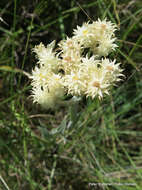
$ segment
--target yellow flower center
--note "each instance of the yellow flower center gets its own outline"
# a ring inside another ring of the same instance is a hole
[[[39,75],[41,81],[43,81],[48,80],[48,76],[47,75],[43,75],[41,72]]]
[[[65,61],[70,62],[71,62],[71,58],[72,57],[68,56],[64,58]]]
[[[73,47],[73,43],[72,40],[68,40],[67,43],[68,48],[69,47]]]
[[[78,77],[77,76],[73,76],[73,80],[78,80]]]
[[[106,25],[105,24],[101,24],[101,28],[100,33],[103,34],[106,29]]]
[[[88,30],[83,30],[83,35],[86,35],[88,32]]]
[[[104,24],[102,24],[101,27],[104,31],[106,29],[106,25]]]
[[[93,87],[101,88],[100,87],[100,83],[98,81],[94,81],[96,82],[93,82]]]
[[[106,68],[108,69],[106,70],[113,71],[113,67],[111,66],[107,66]]]
[[[45,77],[41,72],[39,75],[40,79],[46,78]]]

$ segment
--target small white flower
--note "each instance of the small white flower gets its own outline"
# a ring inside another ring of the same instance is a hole
[[[67,39],[65,40],[61,40],[58,45],[59,45],[61,52],[61,53],[65,54],[64,53],[71,51],[75,51],[75,50],[79,52],[80,54],[81,48],[81,47],[79,43],[75,40],[72,38],[67,37]]]
[[[98,55],[101,56],[106,56],[116,48],[118,46],[114,43],[115,39],[116,38],[113,38],[111,39],[105,36],[102,36],[97,42],[94,46],[92,45],[91,49],[93,53]]]
[[[112,37],[114,36],[114,32],[115,32],[117,27],[116,24],[114,24],[109,21],[108,21],[105,19],[101,21],[99,18],[98,21],[94,21],[91,25],[93,31],[94,29],[94,32],[101,36],[102,35],[104,35],[102,34],[109,36],[107,37]]]
[[[52,42],[46,47],[41,43],[33,48],[33,52],[35,52],[38,59],[39,60],[38,63],[40,66],[45,66],[48,70],[53,71],[57,71],[58,67],[58,64],[59,60],[57,56],[56,56],[54,51],[53,53],[54,44],[55,46],[55,41]]]
[[[117,81],[120,81],[121,80],[120,77],[124,77],[124,75],[122,73],[123,69],[120,68],[120,63],[116,63],[116,60],[114,60],[112,61],[106,58],[101,60],[102,64],[101,65],[103,69],[107,72],[107,77],[111,84],[112,84]]]
[[[89,59],[86,55],[86,57],[82,59],[82,76],[84,76],[84,80],[86,81],[86,91],[85,93],[87,96],[91,96],[93,99],[96,95],[97,96],[100,98],[101,98],[105,95],[103,94],[109,94],[110,87],[116,83],[114,82],[121,80],[120,77],[125,75],[121,74],[122,70],[119,66],[120,64],[121,63],[115,64],[115,60],[113,61],[108,60],[110,59],[105,59],[107,58],[100,60],[96,58],[98,57],[92,56]]]
[[[79,26],[76,27],[78,28],[74,30],[74,34],[73,38],[74,40],[79,42],[82,46],[86,48],[89,47],[90,47],[90,45],[92,42],[92,36],[94,36],[92,33],[90,26],[92,26],[88,23],[84,23],[81,27]]]
[[[79,25],[75,31],[74,29],[74,36],[73,38],[78,41],[81,45],[82,47],[86,48],[90,48],[93,53],[100,56],[106,56],[118,46],[113,42],[116,40],[114,33],[116,29],[116,25],[111,23],[110,21],[106,21],[106,19],[102,21],[98,19],[98,21],[96,21],[90,24],[88,23],[84,23],[80,28]]]
[[[87,87],[85,94],[86,94],[88,98],[89,96],[93,98],[97,96],[100,98],[101,98],[105,95],[103,94],[109,94],[109,88],[110,84],[106,77],[106,75],[105,71],[104,71],[100,68],[97,69],[99,70],[95,69],[94,72],[95,73],[91,73],[88,78],[88,82]]]
[[[64,88],[63,83],[62,77],[58,74],[56,74],[52,72],[48,72],[46,68],[44,68],[44,66],[39,67],[41,68],[36,67],[32,74],[31,79],[32,77],[32,83],[31,83],[33,87],[32,94],[32,95],[34,102],[41,104],[44,108],[45,106],[49,108],[54,106],[58,100],[64,96],[65,92]]]
[[[44,88],[44,90],[38,87],[36,88],[37,87],[33,87],[32,92],[33,102],[36,103],[40,104],[42,107],[47,108],[51,108],[55,106],[56,98],[52,93],[49,93],[48,87]]]
[[[81,47],[79,43],[75,40],[71,38],[66,37],[68,38],[67,39],[62,41],[59,44],[59,48],[60,46],[61,51],[60,55],[62,59],[60,63],[60,69],[61,67],[64,71],[66,75],[67,74],[71,73],[71,71],[76,70],[78,67],[80,63],[81,57]]]
[[[84,56],[82,59],[82,65],[81,63],[82,70],[83,68],[85,72],[86,70],[86,74],[95,71],[91,68],[99,69],[98,68],[97,66],[100,64],[100,60],[96,59],[98,58],[98,56],[94,56],[94,55],[90,57],[89,58],[87,54],[85,58]]]
[[[74,72],[72,72],[68,75],[65,75],[64,78],[64,85],[68,90],[67,89],[68,93],[68,94],[72,94],[74,96],[83,95],[86,89],[86,82],[82,72],[78,71]]]
[[[37,86],[47,86],[48,84],[49,78],[51,77],[51,73],[49,72],[48,71],[44,66],[41,66],[40,68],[36,66],[34,70],[33,69],[32,74],[30,78],[32,79],[32,85]]]

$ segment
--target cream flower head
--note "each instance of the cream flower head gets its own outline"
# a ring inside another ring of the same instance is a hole
[[[93,99],[98,96],[99,100],[100,99],[105,95],[103,94],[109,94],[109,89],[110,83],[107,81],[105,76],[102,70],[98,70],[100,71],[97,71],[97,73],[94,73],[94,76],[91,75],[88,81],[88,83],[87,88],[85,93],[87,96],[88,98],[89,96]]]
[[[79,41],[77,41],[72,38],[68,38],[68,36],[66,40],[62,40],[59,44],[60,50],[61,50],[60,54],[59,54],[62,59],[60,63],[60,68],[62,68],[64,70],[65,74],[69,74],[70,73],[74,70],[78,69],[79,65],[80,65],[81,55],[81,45],[77,42]]]
[[[116,38],[114,33],[117,28],[116,25],[105,19],[103,20],[98,19],[98,20],[91,23],[88,22],[83,24],[82,26],[77,26],[73,33],[74,34],[72,38],[67,37],[66,40],[63,40],[58,43],[57,53],[54,49],[55,41],[52,42],[48,45],[46,47],[41,43],[34,48],[33,50],[36,54],[38,61],[37,65],[33,71],[31,77],[32,81],[31,83],[33,88],[32,91],[33,100],[38,103],[45,107],[50,108],[54,108],[56,105],[62,98],[65,94],[75,96],[82,96],[91,97],[93,100],[96,96],[100,99],[104,97],[105,94],[110,94],[110,90],[112,86],[124,76],[120,67],[120,63],[116,63],[116,59],[112,60],[106,58],[117,46],[115,43]]]
[[[63,84],[63,82],[62,78],[60,74],[56,74],[52,72],[45,69],[44,66],[39,67],[41,68],[35,67],[35,71],[34,69],[32,77],[32,83],[31,83],[33,87],[32,92],[33,101],[38,103],[42,105],[44,107],[50,108],[54,107],[54,106],[58,100],[64,96],[65,92]]]
[[[84,73],[78,70],[79,71],[73,72],[72,71],[69,75],[65,75],[64,78],[64,85],[67,90],[68,94],[70,94],[74,96],[80,96],[84,94],[86,89],[86,81],[84,75],[83,75]]]
[[[45,47],[41,42],[38,46],[37,44],[33,49],[33,52],[37,53],[36,54],[37,60],[38,58],[38,63],[40,66],[44,66],[47,69],[51,71],[56,71],[58,68],[58,57],[56,56],[54,51],[53,50],[53,49],[55,45],[55,41],[51,42],[51,43],[46,46],[48,47]]]
[[[73,38],[79,42],[84,48],[90,48],[93,53],[100,56],[106,56],[118,46],[114,43],[116,39],[114,36],[116,35],[114,33],[116,29],[116,25],[111,23],[110,21],[106,21],[106,19],[102,21],[99,18],[98,21],[96,21],[92,23],[84,23],[80,28],[78,25],[76,30],[74,30],[74,36]]]

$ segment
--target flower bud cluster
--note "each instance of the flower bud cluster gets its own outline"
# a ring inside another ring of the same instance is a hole
[[[37,65],[32,72],[32,94],[34,101],[40,104],[45,107],[52,108],[59,102],[64,95],[81,96],[91,97],[93,98],[97,97],[102,98],[105,94],[109,94],[111,86],[115,85],[115,82],[121,80],[120,77],[123,76],[122,71],[120,67],[120,63],[116,63],[116,60],[111,60],[106,58],[117,46],[115,43],[116,38],[114,33],[117,27],[109,21],[105,20],[102,21],[98,19],[98,20],[91,23],[85,23],[81,26],[77,26],[73,33],[74,34],[72,38],[67,37],[66,40],[62,40],[58,45],[57,52],[54,50],[55,44],[55,40],[46,47],[41,43],[34,48],[33,50],[36,54],[38,61]]]

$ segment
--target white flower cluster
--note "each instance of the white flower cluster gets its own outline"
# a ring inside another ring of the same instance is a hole
[[[33,71],[31,76],[33,89],[32,90],[32,94],[34,101],[40,104],[45,107],[52,108],[58,103],[65,94],[70,94],[73,96],[83,96],[95,98],[96,97],[102,98],[104,94],[108,94],[111,87],[117,81],[121,80],[120,77],[123,76],[122,71],[120,67],[120,63],[115,63],[115,60],[112,61],[107,58],[108,54],[114,50],[118,46],[114,43],[116,38],[114,33],[117,27],[109,21],[105,20],[102,21],[98,19],[99,20],[91,23],[84,23],[81,27],[77,26],[77,29],[74,30],[74,34],[72,38],[67,38],[66,40],[62,40],[58,45],[57,52],[53,50],[55,45],[55,41],[54,41],[46,47],[41,43],[32,50],[37,54],[38,61],[37,65]]]

